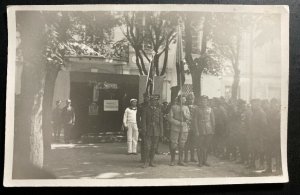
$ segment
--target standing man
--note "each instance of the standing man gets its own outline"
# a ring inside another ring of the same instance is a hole
[[[246,102],[242,100],[239,100],[238,106],[239,116],[239,124],[240,122],[239,128],[238,145],[240,156],[240,160],[237,162],[243,164],[248,163],[249,159],[249,154],[248,149],[249,149],[247,141],[247,136],[249,133],[251,126],[251,121],[252,114],[251,110],[247,107]]]
[[[61,101],[59,100],[56,101],[56,106],[52,112],[52,121],[51,121],[53,129],[54,136],[54,140],[57,142],[58,142],[60,138],[60,134],[62,126],[61,115],[62,111],[60,107]]]
[[[252,139],[252,145],[253,145],[251,153],[251,158],[249,168],[256,169],[256,165],[255,163],[256,159],[259,159],[260,167],[261,169],[263,165],[263,131],[268,128],[267,127],[267,117],[265,113],[261,107],[261,103],[259,99],[255,99],[251,101],[252,109],[251,127]]]
[[[183,166],[187,165],[183,162],[183,154],[188,135],[188,126],[187,121],[190,120],[190,115],[189,108],[185,105],[183,104],[181,95],[179,95],[176,100],[176,102],[171,108],[169,115],[169,120],[171,124],[170,137],[170,147],[171,161],[170,166],[174,166],[175,164],[175,158],[176,150],[178,147],[179,153],[179,158],[178,165]]]
[[[195,131],[195,142],[197,146],[198,166],[203,166],[201,165],[210,166],[207,162],[208,155],[208,151],[215,129],[215,119],[214,114],[212,108],[208,106],[208,97],[206,96],[202,96],[199,102],[201,104],[196,108],[195,112],[194,117],[193,123],[194,121]]]
[[[194,96],[193,94],[189,94],[187,97],[186,105],[188,106],[190,114],[190,120],[186,121],[188,122],[188,135],[187,140],[185,146],[184,158],[184,162],[187,163],[188,161],[188,154],[190,150],[190,161],[193,162],[198,162],[195,160],[194,151],[195,151],[194,144],[194,133],[192,121],[191,119],[193,118],[194,111],[196,106],[194,104]]]
[[[227,113],[225,109],[222,105],[221,100],[214,98],[213,100],[213,104],[212,108],[214,113],[215,119],[215,132],[213,140],[213,145],[214,151],[217,157],[222,157],[223,159],[225,152],[226,141],[227,125]]]
[[[62,113],[62,118],[64,130],[64,139],[65,143],[70,143],[71,136],[71,132],[75,124],[75,112],[72,106],[71,105],[71,101],[69,98],[66,102],[66,106],[63,108]]]
[[[276,166],[276,170],[277,172],[281,172],[281,164],[280,143],[280,105],[278,100],[276,99],[272,99],[270,103],[270,109],[268,115],[268,127],[269,132],[267,132],[266,145],[266,161],[267,167],[264,173],[272,173],[272,159],[275,158]]]
[[[170,126],[169,128],[170,124],[169,126],[168,116],[170,108],[168,103],[169,102],[165,101],[164,100],[162,108],[163,116],[163,120],[164,136],[163,134],[164,138],[164,141],[168,143],[169,142],[170,132]]]
[[[124,113],[123,122],[124,127],[127,129],[127,154],[133,154],[137,155],[137,149],[138,137],[139,131],[138,133],[137,118],[137,99],[131,99],[130,102],[130,107],[126,108]]]
[[[150,99],[150,105],[149,105],[143,110],[142,117],[142,128],[145,140],[145,144],[144,153],[145,160],[143,166],[143,168],[149,167],[147,166],[155,167],[154,162],[154,158],[157,145],[158,140],[159,142],[159,137],[163,137],[163,115],[158,101],[160,97],[159,95],[152,95]]]
[[[145,150],[145,138],[144,134],[145,130],[143,129],[142,122],[142,114],[143,112],[149,104],[149,98],[150,98],[148,94],[146,93],[144,93],[143,96],[144,100],[143,103],[140,104],[137,111],[137,121],[139,132],[139,136],[141,140],[140,148],[141,156],[141,162],[144,163],[145,161],[145,154],[144,156]]]

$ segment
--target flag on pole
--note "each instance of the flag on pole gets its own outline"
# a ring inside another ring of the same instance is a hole
[[[173,67],[173,71],[171,83],[171,99],[175,98],[177,95],[182,93],[182,87],[185,82],[184,64],[183,59],[183,55],[182,38],[182,34],[180,26],[178,24],[177,33],[177,40],[175,50],[174,60],[171,62]],[[176,68],[176,73],[175,71]],[[174,62],[175,60],[175,64]]]
[[[184,65],[183,58],[183,54],[182,39],[182,35],[181,30],[179,24],[178,26],[177,42],[176,53],[176,64],[177,80],[177,84],[180,88],[180,92],[182,89],[182,87],[185,81]]]

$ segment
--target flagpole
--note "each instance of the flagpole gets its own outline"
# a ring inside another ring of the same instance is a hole
[[[152,70],[152,66],[154,57],[152,53],[152,58],[150,62],[150,65],[148,71],[147,79],[146,84],[146,88],[145,86],[147,94],[150,95],[152,94],[148,94],[148,90],[147,92],[149,82],[149,78]],[[153,89],[154,87],[154,81],[153,82]],[[154,77],[152,78],[154,79]]]
[[[179,79],[179,92],[181,93],[180,96],[180,118],[181,116],[180,125],[180,129],[181,131],[180,130],[181,133],[183,129],[182,125],[183,121],[183,111],[182,106],[183,108],[182,101],[182,77],[181,75],[183,70],[182,69],[181,58],[182,58],[181,54],[182,55],[180,50],[178,49],[181,49],[182,45],[181,44],[181,39],[180,34],[181,36],[181,32],[180,25],[178,25],[178,39],[177,38],[178,44],[177,51],[175,52],[178,52],[177,61],[179,57],[180,62],[179,60],[179,64],[180,72],[179,70],[180,76],[178,77]],[[180,40],[179,39],[180,38]]]

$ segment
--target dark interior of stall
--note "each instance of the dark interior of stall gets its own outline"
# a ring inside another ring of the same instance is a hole
[[[139,90],[139,77],[136,75],[126,75],[108,74],[100,73],[78,72],[71,72],[71,80],[70,97],[72,101],[72,105],[75,110],[76,116],[76,124],[73,130],[72,135],[73,138],[78,138],[84,134],[93,133],[116,132],[121,131],[122,122],[124,110],[129,106],[129,100],[132,98],[138,98]],[[93,99],[94,87],[92,83],[96,81],[97,82],[104,82],[108,83],[117,84],[117,88],[99,89],[99,95],[96,102]],[[118,104],[118,111],[106,111],[104,108],[104,100],[117,100]],[[89,109],[89,107],[93,102],[97,104],[98,109],[97,114],[91,115]]]

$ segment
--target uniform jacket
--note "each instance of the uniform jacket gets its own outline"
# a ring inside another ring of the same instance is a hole
[[[195,133],[199,133],[199,135],[203,135],[214,134],[215,130],[215,119],[213,109],[209,107],[197,107],[195,111],[194,118],[193,122],[195,127]]]
[[[72,106],[70,110],[67,109],[67,107],[64,107],[62,111],[61,117],[62,115],[62,120],[63,124],[75,124],[75,112]]]
[[[141,124],[142,122],[142,132],[143,132],[145,136],[163,136],[163,114],[160,106],[153,106],[149,105],[145,107],[144,107],[142,111]]]
[[[251,122],[252,131],[255,135],[259,136],[263,136],[263,131],[268,128],[268,125],[266,113],[260,108],[253,110],[253,112]]]
[[[213,110],[215,118],[215,128],[216,134],[225,135],[228,133],[228,116],[226,111],[224,107],[223,106],[220,106],[213,108]]]
[[[144,102],[140,104],[139,104],[137,108],[137,114],[136,119],[137,117],[137,123],[138,129],[142,130],[143,126],[142,128],[142,115],[143,111],[148,105],[149,104]]]
[[[183,105],[184,106],[177,105],[173,105],[170,110],[169,117],[169,121],[171,124],[171,131],[179,132],[180,131],[184,132],[188,132],[188,125],[187,123],[189,119],[190,121],[190,114],[189,109],[187,106]]]
[[[133,108],[129,107],[127,108],[126,109],[124,113],[123,119],[123,123],[126,128],[128,125],[128,123],[132,123],[137,124],[137,108]]]
[[[278,110],[270,109],[267,115],[268,123],[268,130],[269,130],[268,134],[272,140],[273,139],[275,138],[278,139],[280,138],[280,110]]]
[[[188,105],[189,110],[190,114],[190,117],[188,121],[186,122],[188,122],[188,126],[189,130],[190,131],[195,128],[193,123],[192,120],[194,117],[196,106],[194,105]]]

